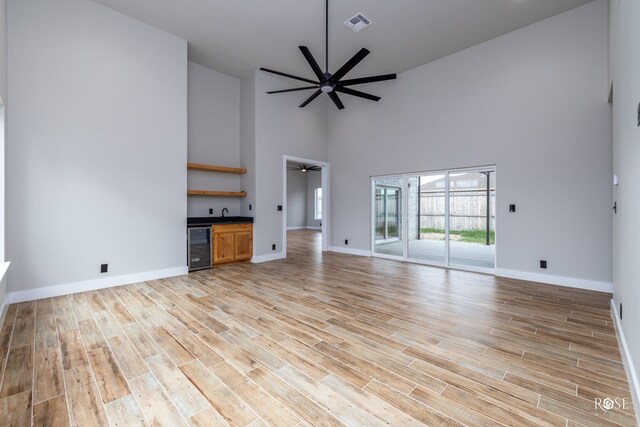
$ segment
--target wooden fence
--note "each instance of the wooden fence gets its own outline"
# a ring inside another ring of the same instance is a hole
[[[486,223],[487,213],[486,209],[487,201],[486,191],[479,190],[477,191],[450,191],[450,230],[486,230]],[[427,191],[421,193],[420,204],[420,228],[432,228],[444,230],[445,226],[445,197],[444,192]],[[495,230],[495,190],[492,190],[490,200],[490,226],[491,230]]]

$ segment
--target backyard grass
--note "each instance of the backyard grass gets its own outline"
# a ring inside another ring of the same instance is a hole
[[[450,235],[457,235],[461,237],[459,241],[463,242],[474,243],[486,243],[486,230],[450,230]],[[427,233],[444,234],[446,231],[438,229],[432,228],[421,228],[421,233]],[[495,232],[491,230],[490,235],[490,243],[495,245]]]

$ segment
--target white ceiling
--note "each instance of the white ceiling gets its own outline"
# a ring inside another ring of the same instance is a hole
[[[334,72],[363,46],[372,52],[347,76],[351,78],[369,75],[405,71],[592,1],[588,0],[329,0],[329,71]],[[96,2],[181,37],[189,42],[189,60],[229,75],[242,78],[261,66],[313,79],[313,74],[299,50],[298,45],[307,45],[324,70],[324,0],[93,0]],[[355,34],[341,23],[358,12],[365,14],[374,24]]]

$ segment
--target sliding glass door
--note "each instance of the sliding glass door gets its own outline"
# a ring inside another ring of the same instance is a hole
[[[495,264],[495,202],[494,171],[490,169],[485,170],[449,173],[449,252],[450,264],[455,265],[488,268],[494,268]]]
[[[447,260],[446,235],[445,229],[446,219],[446,174],[437,173],[435,174],[424,174],[408,177],[409,198],[410,202],[408,208],[409,215],[408,220],[409,228],[407,258],[416,261],[422,261],[437,264],[446,264]]]
[[[403,253],[402,230],[402,178],[374,179],[374,252],[381,254],[402,257]]]
[[[453,266],[475,270],[495,269],[495,167],[429,172],[392,177],[376,178],[372,179],[373,205],[373,255],[441,266]]]

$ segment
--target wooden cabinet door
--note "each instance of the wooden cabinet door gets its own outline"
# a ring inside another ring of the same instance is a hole
[[[213,262],[216,263],[230,262],[235,260],[235,232],[222,232],[220,233],[214,233],[213,246]]]
[[[247,260],[252,258],[252,250],[253,246],[252,239],[253,231],[243,231],[235,233],[235,260]]]

